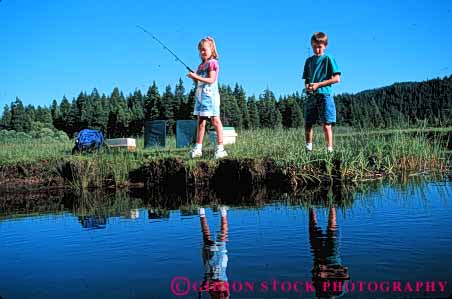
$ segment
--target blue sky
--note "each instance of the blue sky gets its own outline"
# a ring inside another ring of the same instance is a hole
[[[162,92],[167,83],[174,87],[181,76],[187,89],[191,86],[184,67],[177,62],[152,39],[135,26],[140,24],[156,35],[194,69],[199,63],[196,43],[208,34],[215,37],[220,57],[220,84],[242,84],[248,95],[259,95],[267,86],[279,96],[302,90],[301,72],[305,59],[312,54],[309,40],[314,31],[324,31],[330,36],[327,51],[335,57],[343,73],[341,83],[334,86],[335,93],[351,93],[404,81],[420,81],[452,74],[452,0],[316,1],[309,0],[287,1],[208,1],[112,1],[66,0],[52,1],[0,0],[0,108],[13,101],[17,96],[26,104],[49,106],[54,98],[59,102],[65,94],[70,100],[83,91],[90,93],[94,87],[108,95],[116,86],[127,95],[138,88],[145,93],[154,79]]]

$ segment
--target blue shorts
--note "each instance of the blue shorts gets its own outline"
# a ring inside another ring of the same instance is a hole
[[[308,96],[304,103],[304,110],[305,124],[309,126],[317,123],[328,124],[332,124],[336,123],[336,110],[335,106],[334,99],[330,94],[315,94]]]

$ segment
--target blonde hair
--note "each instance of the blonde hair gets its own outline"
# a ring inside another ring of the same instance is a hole
[[[328,43],[328,37],[326,33],[322,32],[316,32],[312,35],[311,39],[311,43],[324,44],[326,47]]]
[[[201,39],[199,43],[198,44],[198,49],[199,51],[204,43],[209,43],[210,47],[212,51],[212,58],[217,59],[219,58],[216,48],[214,39],[212,37],[208,36],[205,38]]]

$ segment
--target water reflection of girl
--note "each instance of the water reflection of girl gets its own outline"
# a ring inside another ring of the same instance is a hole
[[[313,277],[312,277],[316,290],[317,297],[325,298],[342,297],[345,293],[344,281],[349,279],[348,268],[343,266],[340,257],[338,239],[338,231],[336,221],[336,208],[330,208],[326,233],[323,233],[320,227],[318,226],[316,214],[314,208],[309,208],[309,232],[311,248],[314,262],[312,272]],[[336,282],[336,290],[332,285]],[[326,282],[329,287],[328,288],[324,285]]]
[[[212,240],[211,235],[205,214],[204,207],[199,210],[203,241],[202,257],[205,270],[203,282],[198,298],[201,298],[202,291],[207,291],[211,297],[216,299],[225,298],[223,299],[229,298],[230,293],[226,271],[228,260],[226,245],[228,230],[227,211],[225,207],[220,208],[221,214],[221,229],[216,241]]]

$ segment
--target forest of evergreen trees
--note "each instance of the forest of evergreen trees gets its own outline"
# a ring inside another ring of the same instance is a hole
[[[192,112],[194,104],[194,88],[186,92],[183,82],[180,78],[174,89],[169,84],[161,94],[155,80],[145,95],[138,89],[127,97],[116,87],[109,96],[99,93],[96,88],[89,94],[82,92],[70,102],[65,96],[59,103],[54,99],[50,107],[35,107],[31,105],[24,106],[19,97],[9,105],[5,105],[0,123],[0,129],[14,130],[18,132],[27,132],[44,128],[62,130],[70,136],[84,128],[100,129],[109,137],[123,137],[138,136],[143,133],[143,124],[145,120],[163,119],[168,120],[168,131],[171,135],[175,130],[175,121],[181,119],[193,119]],[[397,83],[390,86],[361,92],[356,94],[343,94],[335,96],[338,125],[358,127],[381,128],[422,125],[437,126],[452,126],[452,76],[420,82]],[[220,86],[221,102],[221,117],[225,126],[233,126],[237,129],[262,128],[275,128],[279,127],[294,128],[303,126],[303,95],[298,93],[281,97],[277,100],[272,90],[266,89],[259,97],[247,96],[242,86],[235,84],[235,86],[224,85]]]
[[[346,126],[361,127],[384,128],[406,126],[415,127],[421,124],[438,127],[452,125],[452,75],[442,79],[438,78],[421,82],[416,82],[396,83],[390,86],[361,92],[356,94],[343,94],[335,96],[336,105],[338,116],[337,123]]]

